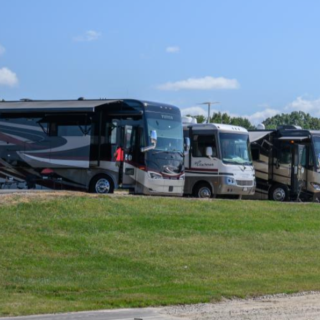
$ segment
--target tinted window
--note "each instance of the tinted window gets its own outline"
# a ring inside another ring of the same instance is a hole
[[[281,147],[281,151],[279,155],[279,163],[284,164],[291,164],[292,162],[292,155],[291,146],[287,146],[283,145]]]
[[[259,160],[260,156],[260,152],[259,148],[252,148],[251,151],[252,155],[252,159],[255,161]]]
[[[80,126],[76,125],[58,125],[57,128],[57,135],[60,136],[84,136],[84,132],[82,131]]]

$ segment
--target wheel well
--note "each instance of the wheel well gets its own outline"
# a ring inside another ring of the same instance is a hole
[[[272,194],[273,190],[277,188],[278,187],[282,187],[286,192],[288,197],[289,191],[289,190],[288,186],[280,183],[274,183],[269,189],[269,199],[272,199]]]
[[[93,182],[101,177],[107,177],[111,183],[111,189],[114,190],[115,184],[115,183],[112,177],[109,175],[105,173],[99,173],[95,175],[91,178],[91,179],[89,183],[89,191],[91,191],[93,186]]]
[[[207,185],[209,188],[210,186],[210,188],[213,194],[213,188],[211,184],[208,181],[202,180],[199,181],[197,181],[194,185],[192,189],[192,193],[196,192],[195,191],[199,186],[200,185]]]

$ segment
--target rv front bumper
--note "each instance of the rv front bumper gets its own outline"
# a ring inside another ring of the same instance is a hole
[[[143,194],[156,195],[177,196],[181,196],[183,195],[184,185],[184,180],[178,180],[156,179],[146,179],[145,181],[144,190]]]
[[[227,194],[234,195],[253,195],[255,192],[256,185],[255,180],[239,180],[229,177],[224,177],[223,182],[219,186],[217,194],[224,194],[229,195]]]
[[[254,185],[253,187],[233,186],[226,186],[224,185],[218,190],[217,194],[232,195],[252,195],[255,193],[255,189]]]
[[[153,172],[150,173],[139,170],[137,177],[137,185],[136,192],[148,195],[173,196],[182,196],[183,194],[184,186],[185,182],[184,175],[178,179],[177,178],[173,179],[163,178],[160,174]]]

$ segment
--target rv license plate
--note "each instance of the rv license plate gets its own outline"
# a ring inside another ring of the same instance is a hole
[[[244,186],[243,191],[247,191],[248,189],[249,188],[245,187]]]

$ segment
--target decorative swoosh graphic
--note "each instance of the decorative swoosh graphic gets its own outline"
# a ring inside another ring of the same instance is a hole
[[[17,152],[24,161],[29,162],[28,159],[29,159],[41,162],[44,166],[48,166],[52,167],[52,165],[66,166],[69,167],[86,168],[90,165],[88,160],[68,160],[58,159],[42,158],[30,155],[25,153],[19,152]]]

